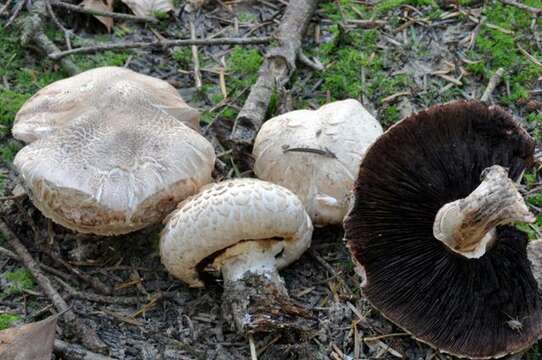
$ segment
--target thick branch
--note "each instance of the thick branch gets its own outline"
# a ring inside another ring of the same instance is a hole
[[[500,166],[495,165],[483,171],[482,175],[483,181],[468,197],[444,205],[436,215],[433,230],[435,237],[445,243],[451,250],[469,258],[480,258],[495,241],[495,228],[500,225],[511,224],[521,222],[534,222],[534,217],[529,211],[521,195],[518,191],[515,184],[508,176],[507,170]]]
[[[49,57],[54,60],[60,59],[70,55],[95,53],[101,51],[110,51],[140,48],[165,48],[179,46],[187,46],[196,45],[203,46],[226,45],[246,45],[265,44],[271,41],[273,37],[248,37],[246,38],[223,38],[201,39],[161,40],[163,41],[141,42],[122,42],[107,44],[102,44],[74,49],[65,51],[57,51],[49,54]]]
[[[268,52],[264,62],[261,67],[259,76],[239,114],[230,139],[238,145],[251,145],[264,120],[271,97],[276,88],[283,87],[289,80],[296,67],[295,61],[300,50],[303,36],[317,5],[318,0],[306,0],[302,1],[289,1],[277,35],[279,45]]]

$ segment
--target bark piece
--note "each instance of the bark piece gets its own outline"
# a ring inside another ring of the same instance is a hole
[[[264,120],[271,97],[276,88],[281,88],[288,82],[296,67],[296,59],[301,48],[303,36],[318,2],[317,0],[305,0],[303,1],[290,1],[287,7],[277,33],[278,46],[269,51],[261,67],[259,76],[237,118],[236,124],[231,135],[231,140],[238,145],[251,145]]]

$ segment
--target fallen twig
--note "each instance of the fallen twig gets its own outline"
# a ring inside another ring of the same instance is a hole
[[[16,5],[14,9],[12,14],[6,23],[4,27],[4,28],[8,28],[13,22],[17,17],[24,6],[26,2],[26,0],[19,0]]]
[[[309,249],[309,254],[328,271],[338,280],[344,289],[345,290],[350,294],[354,293],[353,292],[346,282],[329,263],[324,259],[315,251],[313,249]]]
[[[21,199],[27,196],[27,194],[25,193],[21,193],[21,194],[5,196],[0,197],[0,201],[14,201],[20,199]]]
[[[258,358],[255,344],[253,336],[250,333],[248,336],[250,352],[251,356],[251,360],[257,360]]]
[[[192,45],[191,49],[192,53],[193,60],[194,72],[195,83],[196,89],[201,90],[202,86],[202,82],[201,75],[199,57],[198,52],[198,48],[196,45]],[[190,30],[191,40],[197,40],[196,31],[195,26],[193,21],[191,21],[190,24]]]
[[[500,81],[504,73],[504,68],[499,68],[495,73],[490,79],[486,88],[481,98],[479,99],[483,102],[487,102],[489,98],[493,92]]]
[[[347,20],[348,25],[349,24],[356,25],[356,27],[359,27],[365,29],[370,29],[383,26],[386,24],[386,21],[380,20],[362,20],[354,19],[352,20]]]
[[[4,219],[0,219],[0,231],[4,236],[12,248],[13,248],[23,264],[30,272],[44,293],[52,302],[58,312],[63,312],[63,317],[67,327],[72,331],[73,335],[78,337],[85,346],[94,351],[102,352],[106,349],[105,345],[98,337],[95,331],[84,324],[81,321],[69,308],[67,304],[57,291],[52,285],[50,281],[42,272],[37,262],[32,257],[26,248],[12,231],[6,224]]]
[[[49,15],[55,24],[59,29],[61,32],[62,30],[65,39],[66,45],[68,49],[71,49],[71,39],[72,31],[64,27],[57,17],[52,7],[51,2],[50,0],[45,0],[46,7],[49,14]]]
[[[54,1],[50,1],[50,4],[57,7],[61,7],[65,9],[89,15],[109,17],[117,19],[132,21],[141,22],[158,23],[158,19],[150,17],[142,17],[134,15],[104,11],[97,10],[85,8],[81,6],[75,5],[60,1],[56,1],[52,0]]]
[[[529,6],[519,2],[512,0],[501,0],[502,3],[508,5],[514,6],[527,11],[530,12],[536,16],[540,15],[542,13],[542,9]]]
[[[104,356],[100,354],[94,353],[80,346],[73,344],[67,343],[61,340],[56,339],[54,342],[54,353],[61,354],[63,359],[69,360],[73,359],[74,360],[113,360],[112,358]]]
[[[298,56],[298,60],[305,65],[316,71],[320,71],[324,70],[324,66],[323,65],[318,59],[312,60],[309,58],[307,56],[304,52],[300,51],[299,50]]]
[[[61,265],[81,280],[89,285],[96,290],[103,294],[110,295],[112,292],[111,288],[103,283],[97,279],[77,269],[72,266],[58,255],[51,251],[44,252],[53,260]]]
[[[525,56],[526,56],[529,61],[536,65],[540,67],[542,67],[542,62],[541,62],[535,57],[526,51],[521,45],[517,44],[518,50]]]
[[[318,0],[307,0],[303,1],[289,1],[286,10],[278,30],[278,46],[268,51],[261,67],[259,76],[255,84],[252,88],[243,107],[239,113],[232,130],[231,139],[236,145],[251,145],[264,120],[270,100],[276,88],[282,88],[289,80],[296,68],[296,59],[300,50],[303,36],[317,5]]]
[[[68,280],[69,276],[56,269],[38,262],[38,266],[44,270],[55,275],[64,279],[64,280]],[[16,254],[9,250],[3,247],[0,247],[0,255],[2,255],[9,258],[20,262],[22,261],[20,257]]]
[[[7,0],[9,1],[6,1],[4,5],[0,8],[0,15],[2,15],[9,7],[11,5],[11,1]]]
[[[47,8],[44,0],[34,0],[30,13],[25,20],[23,24],[23,31],[21,35],[21,41],[24,46],[32,42],[38,46],[46,55],[60,51],[56,45],[44,34],[44,23],[43,19],[47,16]],[[66,72],[71,75],[74,75],[80,72],[79,67],[69,59],[57,59]]]
[[[110,51],[130,49],[141,48],[166,48],[178,46],[187,46],[196,45],[203,46],[226,45],[247,45],[264,44],[269,43],[272,39],[272,37],[248,37],[246,38],[224,38],[202,39],[189,39],[167,40],[147,42],[121,42],[110,44],[102,44],[74,49],[65,51],[58,51],[48,54],[49,58],[56,60],[61,59],[69,55],[94,53],[101,51]]]

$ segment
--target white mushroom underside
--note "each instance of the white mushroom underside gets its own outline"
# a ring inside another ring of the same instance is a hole
[[[310,245],[312,230],[312,224],[299,199],[290,191],[280,186],[255,179],[237,179],[207,186],[198,194],[186,200],[166,219],[166,225],[161,235],[160,249],[162,262],[171,274],[193,287],[203,286],[197,271],[197,266],[205,259],[244,241],[253,241],[269,239],[284,239],[278,242],[283,249],[275,265],[280,269],[297,259]]]
[[[256,139],[253,152],[255,159],[254,171],[259,178],[285,186],[299,196],[315,224],[340,223],[348,210],[349,202],[348,197],[358,173],[361,160],[367,149],[383,131],[377,120],[368,113],[358,101],[351,99],[328,104],[315,111],[307,110],[298,110],[278,116],[265,122]],[[313,152],[306,152],[302,149],[307,149]]]

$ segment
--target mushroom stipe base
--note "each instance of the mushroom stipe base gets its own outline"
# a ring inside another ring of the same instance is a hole
[[[311,313],[288,296],[281,279],[278,275],[249,273],[235,281],[226,280],[224,284],[224,291],[222,299],[222,305],[224,316],[231,323],[231,327],[241,333],[277,332],[282,330],[293,331],[303,335],[308,332],[313,321]]]

